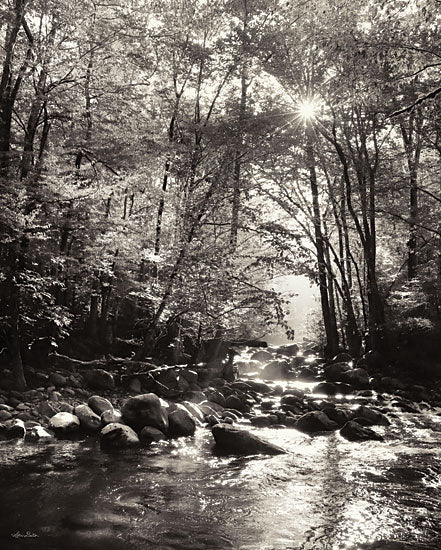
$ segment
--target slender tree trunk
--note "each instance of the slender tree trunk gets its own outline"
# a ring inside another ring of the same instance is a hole
[[[319,199],[313,143],[314,132],[312,127],[308,124],[307,129],[307,157],[310,180],[310,185],[313,203],[313,219],[314,225],[315,243],[317,254],[319,286],[322,312],[326,337],[326,355],[330,357],[334,356],[338,351],[338,335],[333,320],[329,300],[325,257],[324,244],[321,223],[321,217]]]

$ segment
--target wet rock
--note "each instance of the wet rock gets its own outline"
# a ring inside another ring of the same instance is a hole
[[[232,412],[234,411],[224,410],[221,415],[222,419],[227,420],[225,419],[229,419],[233,421],[233,422],[237,422],[238,421],[240,417],[236,413]]]
[[[94,395],[89,398],[87,403],[94,413],[100,416],[102,415],[102,413],[108,410],[113,410],[113,406],[111,402],[107,399],[98,395]]]
[[[221,420],[218,416],[214,414],[209,414],[211,415],[207,415],[206,420],[207,424],[211,427],[221,422]]]
[[[225,407],[222,406],[217,403],[207,400],[206,400],[199,404],[199,405],[202,411],[204,411],[204,407],[210,407],[208,408],[217,412],[221,412],[223,411]]]
[[[361,405],[354,412],[355,417],[364,418],[371,422],[372,425],[376,424],[377,425],[387,426],[390,425],[390,422],[386,416],[380,412],[365,406]]]
[[[267,351],[262,350],[257,352],[256,352],[249,358],[253,361],[264,362],[272,360],[274,357],[271,353]]]
[[[122,418],[128,425],[137,430],[141,430],[145,426],[150,426],[158,428],[162,431],[166,432],[168,428],[168,417],[167,410],[163,406],[158,396],[153,393],[149,393],[130,398],[125,402],[122,408]]]
[[[261,427],[268,427],[272,424],[271,423],[269,416],[265,415],[258,415],[256,416],[251,418],[250,421],[252,426]]]
[[[112,408],[104,411],[103,412],[100,417],[101,421],[101,425],[104,426],[111,423],[123,423],[122,420],[122,415],[120,411]]]
[[[97,431],[101,429],[101,421],[100,416],[94,413],[92,409],[87,405],[83,404],[75,407],[74,412],[75,416],[79,418],[81,429],[89,431]]]
[[[243,410],[243,404],[241,400],[237,395],[233,394],[226,398],[226,408],[231,409],[235,409],[239,411]]]
[[[86,383],[89,387],[93,389],[106,390],[112,390],[115,386],[115,382],[112,374],[102,369],[94,369],[90,371],[88,371],[84,374],[84,378]]]
[[[6,410],[0,410],[0,422],[3,422],[12,418],[12,414]]]
[[[10,412],[14,410],[15,409],[11,406],[4,403],[3,403],[1,404],[0,405],[0,411],[6,411]]]
[[[266,379],[273,380],[284,379],[288,378],[289,366],[286,361],[272,361],[265,366],[262,371],[261,376]]]
[[[194,435],[196,427],[196,423],[192,417],[188,412],[183,409],[178,409],[168,414],[169,428],[168,432],[171,437],[177,437]]]
[[[338,424],[330,419],[324,412],[320,411],[313,411],[305,414],[300,417],[295,424],[295,428],[302,432],[309,433],[313,433],[327,431],[333,431],[338,429]]]
[[[300,370],[300,371],[297,377],[299,380],[310,381],[315,381],[316,379],[316,374],[314,370],[310,367],[305,367]]]
[[[127,387],[130,392],[137,393],[141,393],[142,389],[142,387],[141,382],[139,378],[135,377],[130,379],[127,385]]]
[[[292,394],[283,395],[280,402],[282,406],[286,405],[299,407],[297,406],[302,406],[303,402],[303,396],[296,395]]]
[[[54,441],[54,434],[48,431],[40,425],[34,426],[27,430],[25,438],[26,441],[39,442],[48,443]]]
[[[249,432],[227,424],[217,424],[212,427],[212,433],[216,443],[216,447],[223,451],[238,454],[267,454],[274,455],[287,453],[284,449],[270,443]]]
[[[206,392],[206,396],[207,400],[218,404],[225,408],[226,405],[226,401],[224,395],[217,390],[212,389],[208,389]]]
[[[365,389],[369,388],[369,374],[365,369],[361,368],[355,368],[357,369],[350,370],[345,372],[342,381],[350,384],[353,388],[358,389]]]
[[[325,407],[322,411],[327,415],[329,419],[337,423],[340,428],[346,424],[352,417],[350,412],[343,409],[337,409],[333,407]]]
[[[61,387],[66,385],[67,384],[67,380],[65,376],[61,375],[60,373],[54,372],[49,375],[49,382],[55,386],[57,387]]]
[[[7,427],[6,437],[9,439],[20,439],[24,437],[26,433],[26,429],[24,423],[21,419],[16,418],[16,419],[6,421],[5,424]]]
[[[186,409],[190,414],[193,418],[195,418],[198,422],[202,424],[204,421],[204,416],[201,410],[198,405],[195,404],[187,401],[183,401],[180,405]]]
[[[293,357],[297,355],[300,349],[298,345],[299,344],[294,343],[293,344],[289,344],[280,346],[277,350],[279,354],[284,355],[289,357]]]
[[[100,437],[100,444],[102,448],[125,448],[138,445],[140,441],[135,431],[127,425],[118,423],[110,423],[101,430]]]
[[[324,375],[326,380],[330,382],[336,382],[345,380],[345,374],[353,368],[346,362],[339,362],[337,363],[333,363],[324,367]]]
[[[19,405],[22,401],[22,400],[12,396],[8,398],[8,404],[14,408]]]
[[[139,438],[142,443],[147,445],[155,442],[167,439],[166,435],[158,429],[150,426],[146,426],[140,431]]]
[[[340,433],[344,438],[350,441],[359,441],[374,440],[383,441],[383,437],[379,434],[369,428],[362,425],[355,421],[349,421],[341,428]]]
[[[246,382],[247,385],[252,391],[263,394],[267,394],[271,393],[272,390],[270,386],[266,383],[254,380],[250,380]],[[240,389],[242,388],[237,388]]]
[[[49,424],[49,428],[54,431],[56,435],[72,434],[78,431],[80,426],[80,421],[77,416],[67,412],[60,412],[51,417]]]
[[[349,353],[345,352],[340,352],[342,353],[338,353],[332,360],[332,363],[347,363],[351,361],[352,361],[352,357]]]
[[[316,385],[313,389],[313,393],[316,394],[322,394],[330,396],[333,396],[337,394],[338,390],[338,388],[336,384],[329,382],[322,382]]]

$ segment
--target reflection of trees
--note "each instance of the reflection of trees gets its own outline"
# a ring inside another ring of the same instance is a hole
[[[341,537],[341,533],[346,530],[346,513],[353,496],[353,488],[345,479],[340,470],[341,457],[335,434],[331,434],[327,439],[326,449],[321,456],[322,468],[318,475],[315,495],[317,500],[312,505],[311,518],[321,518],[321,522],[305,533],[305,540],[298,550],[331,550],[338,548],[337,543]]]

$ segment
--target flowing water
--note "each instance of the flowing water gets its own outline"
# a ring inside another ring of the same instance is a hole
[[[374,428],[385,436],[385,442],[350,443],[335,433],[310,437],[290,428],[253,428],[254,432],[287,449],[289,454],[273,457],[243,457],[221,456],[214,453],[211,431],[199,427],[194,437],[159,444],[150,448],[111,453],[101,451],[95,438],[44,445],[4,442],[0,446],[0,548],[59,550],[167,549],[328,550],[382,550],[441,549],[441,416],[427,411],[420,414],[398,413],[388,428]]]

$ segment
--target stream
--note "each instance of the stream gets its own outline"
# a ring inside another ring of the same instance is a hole
[[[61,441],[40,445],[14,441],[2,442],[0,446],[0,467],[1,483],[0,548],[59,550],[169,549],[318,550],[420,550],[441,548],[441,418],[436,411],[425,411],[420,414],[396,412],[389,427],[376,427],[386,440],[355,443],[347,442],[337,432],[311,437],[291,428],[252,428],[253,432],[288,450],[287,455],[250,457],[219,456],[213,450],[213,437],[208,429],[198,428],[194,437],[162,442],[149,448],[112,452],[101,451],[96,437],[84,437],[77,441]],[[294,387],[300,384],[294,381],[288,384]]]

